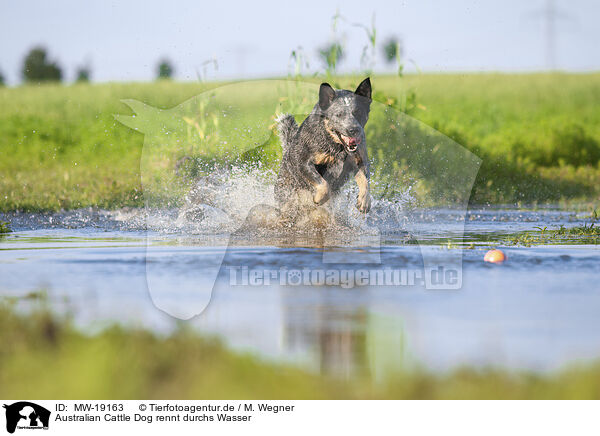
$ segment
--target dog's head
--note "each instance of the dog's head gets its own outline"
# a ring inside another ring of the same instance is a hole
[[[316,107],[320,115],[324,118],[325,128],[334,141],[344,146],[345,150],[349,153],[355,153],[359,145],[365,141],[365,136],[364,127],[367,123],[370,107],[372,91],[371,86],[370,79],[366,78],[360,84],[354,92],[347,90],[335,90],[327,83],[321,84],[319,92],[319,101]]]

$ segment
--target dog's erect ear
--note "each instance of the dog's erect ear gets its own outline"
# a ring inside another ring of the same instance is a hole
[[[372,93],[370,78],[366,78],[360,83],[355,92],[355,94],[371,99]]]
[[[319,91],[319,105],[322,110],[326,110],[331,104],[335,96],[335,90],[327,83],[321,83]]]

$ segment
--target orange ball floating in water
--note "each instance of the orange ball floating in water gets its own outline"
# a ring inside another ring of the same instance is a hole
[[[494,250],[490,250],[485,254],[484,259],[485,262],[496,263],[500,263],[506,260],[506,256],[505,255],[502,251],[497,249],[492,249]]]

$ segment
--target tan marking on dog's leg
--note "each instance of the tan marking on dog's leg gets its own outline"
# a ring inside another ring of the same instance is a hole
[[[369,181],[365,174],[363,170],[359,170],[355,176],[355,179],[359,188],[359,191],[356,206],[360,212],[366,213],[370,210],[371,204],[370,192]]]
[[[325,181],[324,181],[315,187],[315,193],[313,197],[313,201],[318,205],[320,205],[326,202],[329,198],[330,193],[329,184]]]
[[[318,165],[329,164],[333,163],[335,159],[335,157],[329,154],[321,152],[317,152],[313,157],[313,159],[314,163]]]

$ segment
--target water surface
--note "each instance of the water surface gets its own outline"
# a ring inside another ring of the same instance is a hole
[[[447,370],[461,365],[521,368],[544,371],[600,357],[600,252],[597,245],[580,239],[526,247],[507,245],[507,237],[537,227],[576,226],[590,220],[574,213],[550,209],[535,211],[489,209],[472,211],[467,215],[463,238],[462,213],[450,210],[423,210],[406,213],[406,225],[389,231],[382,227],[381,246],[344,245],[351,237],[343,234],[333,245],[318,234],[274,234],[248,235],[226,232],[194,233],[188,229],[160,228],[159,222],[171,213],[153,217],[148,227],[137,211],[109,211],[83,210],[53,214],[4,214],[0,219],[10,221],[14,231],[0,239],[0,291],[3,296],[23,296],[32,291],[45,290],[52,308],[71,312],[79,325],[92,331],[115,321],[129,325],[143,326],[158,332],[168,332],[180,322],[156,308],[149,295],[147,278],[148,262],[152,262],[152,271],[172,290],[172,304],[192,304],[202,286],[202,273],[227,247],[207,310],[188,322],[201,332],[216,335],[234,349],[252,352],[265,358],[293,363],[311,370],[345,376],[360,374],[382,379],[401,366],[423,365],[434,370]],[[441,258],[458,254],[462,261],[462,288],[454,290],[428,290],[421,284],[397,286],[357,285],[350,287],[319,285],[282,285],[275,279],[266,287],[231,283],[231,267],[259,270],[320,269],[423,268],[423,249]],[[485,264],[482,255],[492,246],[501,246],[509,260],[501,265]],[[324,263],[324,251],[342,256],[337,262]],[[377,256],[381,264],[360,261]],[[152,247],[152,257],[147,256],[147,248]]]

